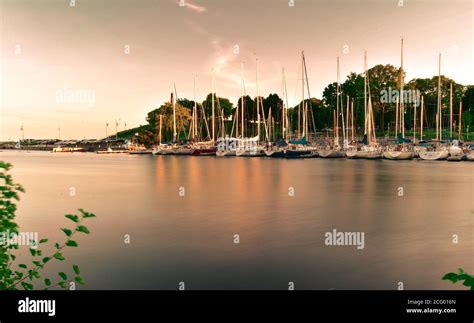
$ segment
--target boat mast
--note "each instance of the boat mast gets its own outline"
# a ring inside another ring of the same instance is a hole
[[[458,130],[459,128],[458,133],[458,140],[461,140],[462,128],[462,98],[460,99],[459,114],[459,125]]]
[[[417,111],[418,97],[417,99],[414,106],[414,113],[413,130],[413,144],[415,143],[416,139],[416,123]]]
[[[286,119],[285,108],[285,95],[284,76],[284,68],[282,68],[282,138],[285,139],[285,123]]]
[[[366,51],[364,51],[364,112],[365,124],[364,135],[367,135],[367,117],[368,119],[367,112],[367,62]]]
[[[421,113],[420,117],[421,121],[420,124],[420,141],[424,140],[423,139],[423,126],[424,110],[424,96],[422,96],[421,99]]]
[[[241,63],[241,135],[243,139],[244,137],[244,87],[243,68],[243,63]]]
[[[286,102],[285,117],[285,137],[288,138],[289,136],[290,129],[290,125],[288,115],[288,95],[286,83],[286,78],[284,70],[284,67],[282,70],[283,77],[284,91],[284,98],[282,98],[282,101]]]
[[[354,140],[355,131],[354,126],[354,100],[352,97],[351,102],[351,133],[352,131],[351,136],[353,142]]]
[[[173,118],[173,142],[176,142],[177,138],[176,123],[176,109],[175,102],[173,94],[172,95],[172,100]],[[174,93],[176,96],[176,87],[175,83],[173,84],[174,88]]]
[[[214,101],[215,86],[214,71],[212,71],[212,84],[213,82],[212,89],[213,87],[212,92],[212,142],[214,145],[215,139],[215,99]]]
[[[163,115],[161,113],[160,116],[160,120],[159,135],[159,144],[161,147],[162,139],[162,119]]]
[[[302,99],[301,106],[303,110],[302,122],[303,132],[302,137],[305,136],[305,111],[304,90],[304,84],[305,86],[304,79],[304,51],[302,51],[302,62],[301,68],[302,74]]]
[[[400,95],[399,93],[400,101],[400,130],[402,134],[402,138],[405,138],[405,134],[404,115],[404,80],[403,59],[403,38],[401,38],[401,58],[400,79]]]
[[[337,76],[336,95],[336,118],[335,122],[336,126],[335,131],[336,131],[335,140],[335,145],[339,146],[339,125],[338,121],[339,117],[339,91],[340,93],[339,86],[340,86],[339,83],[339,56],[337,56]]]
[[[441,78],[440,80],[441,72],[441,53],[439,53],[439,66],[438,85],[438,89],[437,108],[437,112],[438,110],[437,116],[438,120],[437,125],[438,125],[438,129],[437,133],[439,134],[439,138],[436,139],[442,140],[442,132],[441,134],[442,128],[442,122],[441,103]]]
[[[257,108],[256,106],[257,118],[257,131],[258,141],[260,141],[260,100],[259,94],[258,77],[258,58],[256,58],[256,86],[257,96],[256,100]],[[262,105],[262,110],[263,108],[263,103]]]
[[[347,99],[346,106],[346,128],[345,141],[347,140],[348,142],[349,134],[349,111],[350,103],[349,95],[346,95]]]
[[[450,139],[452,138],[453,126],[453,105],[452,88],[453,90],[452,85],[453,85],[451,81],[450,86]]]
[[[197,141],[197,114],[196,95],[196,76],[194,76],[194,97],[193,116],[193,141]]]

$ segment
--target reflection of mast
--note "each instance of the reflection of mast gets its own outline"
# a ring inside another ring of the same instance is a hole
[[[24,138],[24,128],[23,124],[22,124],[20,129],[22,133],[22,141],[26,140]]]

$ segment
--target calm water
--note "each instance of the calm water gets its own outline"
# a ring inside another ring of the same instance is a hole
[[[62,215],[80,208],[96,213],[98,217],[89,221],[91,235],[78,237],[80,248],[67,250],[66,257],[81,265],[87,289],[176,289],[182,280],[188,289],[287,289],[289,280],[295,283],[295,289],[395,289],[400,280],[406,289],[445,289],[462,288],[439,279],[445,273],[463,267],[469,272],[474,272],[474,180],[474,163],[463,162],[457,163],[413,161],[328,160],[320,159],[296,160],[163,156],[100,155],[86,153],[66,154],[2,151],[0,159],[15,164],[12,173],[16,181],[23,184],[26,190],[16,215],[22,231],[38,231],[40,236],[54,240],[64,238],[59,228],[70,224]],[[323,234],[334,229],[341,231],[361,231],[365,233],[365,249],[359,250],[354,246],[325,246]],[[459,244],[452,244],[452,234],[459,235]],[[403,187],[404,197],[398,197],[398,187]],[[234,244],[234,234],[239,234],[240,244]],[[126,234],[130,235],[130,245],[123,242]],[[61,265],[52,265],[50,271],[61,269]],[[294,196],[289,196],[289,187],[294,187]],[[184,188],[184,197],[179,196],[179,188]],[[71,187],[75,189],[76,195],[70,196]]]

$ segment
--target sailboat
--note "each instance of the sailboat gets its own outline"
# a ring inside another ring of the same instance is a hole
[[[212,156],[216,154],[217,149],[215,145],[215,97],[214,76],[213,79],[213,89],[211,95],[211,101],[212,107],[211,116],[211,120],[212,136],[209,132],[209,128],[206,120],[205,115],[204,107],[202,107],[203,118],[206,126],[208,137],[210,137],[210,141],[204,141],[198,142],[194,144],[194,149],[191,154],[194,156]]]
[[[449,161],[461,161],[464,157],[464,153],[462,145],[460,132],[457,140],[452,140],[450,145],[448,149],[449,155],[450,156],[446,159]],[[450,89],[450,136],[452,139],[453,127],[453,109],[452,88],[452,84],[451,82]],[[461,126],[462,105],[462,101],[460,101],[460,111],[459,109],[460,123],[459,123]]]
[[[169,155],[173,153],[173,146],[169,144],[166,144],[162,143],[162,130],[163,116],[164,115],[160,114],[159,119],[159,135],[158,142],[159,140],[158,146],[157,146],[152,150],[152,154],[155,155]],[[174,93],[172,92],[170,96],[173,112],[173,141],[175,141],[176,137],[176,125],[175,108]]]
[[[282,67],[282,89],[283,93],[282,98],[282,123],[281,121],[282,127],[282,137],[277,143],[273,143],[269,140],[267,134],[267,148],[264,152],[267,157],[278,158],[284,158],[286,154],[286,151],[288,147],[286,140],[288,136],[289,128],[288,111],[287,107],[288,105],[288,101],[286,85],[286,80],[284,70]]]
[[[419,151],[419,157],[423,160],[445,160],[449,156],[449,152],[445,144],[442,140],[442,115],[441,92],[441,52],[439,55],[439,63],[438,86],[437,111],[436,118],[436,140],[432,141],[425,151]]]
[[[397,103],[396,110],[395,139],[395,145],[387,146],[383,154],[383,158],[391,160],[405,160],[412,159],[414,156],[413,145],[411,145],[409,140],[405,139],[405,124],[404,120],[405,116],[404,101],[404,92],[403,88],[404,84],[403,56],[403,37],[401,40],[401,55],[400,80],[400,90]],[[414,130],[416,128],[416,106],[415,108]],[[400,137],[397,136],[398,129],[400,129]]]
[[[263,147],[259,146],[259,134],[253,137],[244,137],[245,127],[245,121],[244,114],[245,116],[244,101],[244,97],[245,87],[243,69],[243,63],[241,63],[241,139],[235,153],[236,157],[257,157],[264,156]],[[259,101],[258,92],[257,93],[257,117],[259,121],[259,113],[258,109]],[[257,62],[257,72],[258,70],[258,60]],[[258,124],[258,129],[260,129],[260,124]],[[256,83],[258,84],[258,78]],[[258,91],[258,85],[256,90]]]
[[[367,56],[365,51],[364,54],[364,113],[365,117],[364,136],[362,143],[362,145],[357,145],[357,149],[352,149],[346,152],[347,157],[350,158],[378,159],[382,157],[381,149],[377,142],[375,134],[375,128],[374,124],[372,103],[370,89],[370,83],[367,64]]]
[[[326,146],[319,150],[319,156],[323,158],[338,158],[345,157],[345,152],[341,146],[339,138],[339,127],[340,103],[342,103],[342,100],[340,100],[341,92],[340,82],[340,78],[339,57],[337,57],[337,74],[336,97],[336,109],[333,113],[334,119],[333,117],[334,127],[334,140],[333,144],[327,144]],[[345,131],[343,131],[343,144],[345,141]],[[341,113],[342,119],[344,114]],[[342,111],[342,105],[341,108]],[[343,126],[344,129],[344,123]]]
[[[302,101],[298,108],[298,122],[297,135],[299,139],[295,140],[289,141],[289,145],[285,151],[285,158],[311,158],[316,157],[319,155],[316,147],[312,146],[307,140],[307,136],[309,136],[308,125],[308,121],[310,114],[308,114],[308,110],[311,111],[311,117],[312,115],[312,108],[308,109],[308,103],[309,102],[305,102],[305,84],[307,88],[308,101],[311,99],[309,88],[308,78],[305,59],[304,52],[302,52],[302,97]],[[313,130],[315,131],[314,119],[312,116],[313,126]]]

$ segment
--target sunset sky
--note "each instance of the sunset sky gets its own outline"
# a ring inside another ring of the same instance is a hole
[[[211,89],[213,69],[218,95],[229,98],[235,103],[240,93],[240,65],[243,61],[246,93],[253,97],[256,93],[255,59],[259,62],[259,93],[264,96],[282,92],[281,71],[285,67],[290,106],[301,100],[301,50],[305,51],[311,95],[320,98],[325,85],[336,80],[336,57],[340,55],[342,82],[350,71],[363,72],[363,50],[367,50],[369,67],[378,63],[400,65],[400,38],[404,37],[407,81],[414,77],[431,77],[438,74],[438,53],[442,52],[442,73],[462,84],[474,84],[474,1],[429,1],[405,0],[402,8],[397,0],[362,1],[352,0],[294,0],[294,6],[289,6],[288,0],[185,0],[181,7],[178,0],[75,0],[75,6],[70,6],[70,0],[1,0],[1,81],[0,140],[16,140],[21,137],[20,126],[24,126],[26,138],[56,138],[61,127],[61,138],[100,138],[105,136],[105,123],[109,122],[108,134],[115,132],[115,120],[119,120],[119,130],[144,124],[147,112],[167,101],[175,81],[179,97],[193,98],[193,80],[196,75],[196,95],[200,102]],[[82,99],[70,102],[59,96],[67,90],[85,94]]]

